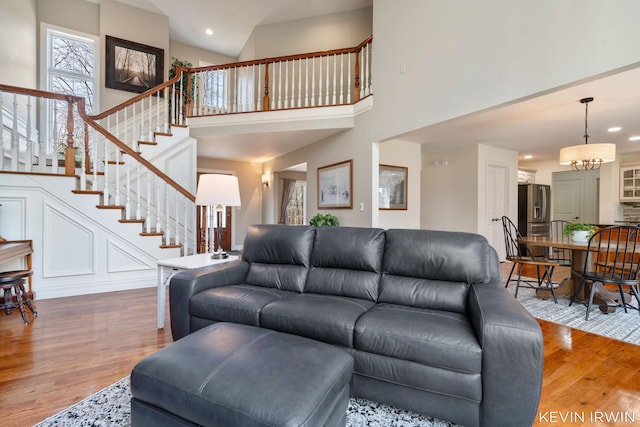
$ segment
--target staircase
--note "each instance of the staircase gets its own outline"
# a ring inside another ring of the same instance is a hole
[[[91,116],[85,112],[84,98],[0,84],[0,236],[10,240],[33,239],[34,291],[39,299],[156,286],[156,260],[196,253],[198,228],[196,222],[196,141],[188,135],[187,118],[201,128],[207,124],[195,123],[199,118],[276,110],[296,110],[310,112],[319,107],[355,108],[357,102],[371,96],[371,36],[356,47],[191,69],[178,68],[176,77],[107,111]],[[0,269],[10,270],[14,265],[0,265]]]
[[[2,156],[0,180],[0,235],[7,239],[34,239],[34,290],[39,298],[55,297],[154,286],[156,279],[156,260],[196,253],[196,233],[194,196],[196,184],[196,140],[188,136],[188,128],[183,124],[170,122],[169,103],[183,102],[179,99],[169,101],[171,81],[151,93],[140,95],[119,107],[94,118],[85,114],[84,99],[39,91],[0,85],[0,152]],[[54,132],[38,128],[31,112],[37,110],[39,117],[47,117],[54,102],[56,111],[66,118],[63,145]],[[58,158],[57,146],[64,145],[64,160]],[[2,269],[17,267],[3,264]],[[161,90],[165,92],[163,97],[156,96]]]

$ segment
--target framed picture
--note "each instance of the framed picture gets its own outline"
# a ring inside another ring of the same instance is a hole
[[[318,209],[335,208],[352,208],[352,160],[346,161],[318,168],[317,170],[318,188]]]
[[[141,93],[163,82],[164,74],[164,50],[146,45],[117,38],[106,35],[106,68],[105,87]]]
[[[379,164],[379,184],[378,193],[380,210],[407,210],[407,190],[408,168],[404,167]]]

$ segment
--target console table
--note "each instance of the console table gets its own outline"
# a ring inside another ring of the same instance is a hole
[[[166,292],[166,286],[169,285],[170,279],[177,273],[182,271],[223,264],[241,259],[236,255],[231,255],[226,258],[220,259],[212,259],[210,254],[205,253],[162,260],[157,260],[157,328],[160,329],[164,328],[165,318]]]

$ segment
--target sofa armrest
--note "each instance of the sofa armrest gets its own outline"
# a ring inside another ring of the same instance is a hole
[[[482,373],[483,390],[482,395],[481,426],[531,426],[536,416],[541,391],[544,353],[543,348],[543,339],[539,324],[515,299],[508,291],[498,284],[494,285],[472,285],[469,297],[469,315],[478,337],[483,352]]]
[[[190,300],[193,295],[206,289],[231,285],[242,283],[245,279],[250,265],[245,261],[239,260],[215,266],[214,266],[180,272],[173,276],[170,282],[169,290],[170,308],[170,319],[173,339],[175,341],[189,334],[190,332]]]

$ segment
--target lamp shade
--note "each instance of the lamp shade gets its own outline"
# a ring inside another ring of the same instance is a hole
[[[196,200],[196,205],[214,206],[218,205],[233,206],[241,206],[238,180],[236,176],[220,174],[204,174],[199,177],[197,189]]]
[[[609,143],[599,143],[595,144],[583,144],[565,147],[560,150],[560,165],[566,165],[579,164],[590,162],[604,163],[611,162],[615,160],[616,147],[615,144]]]

